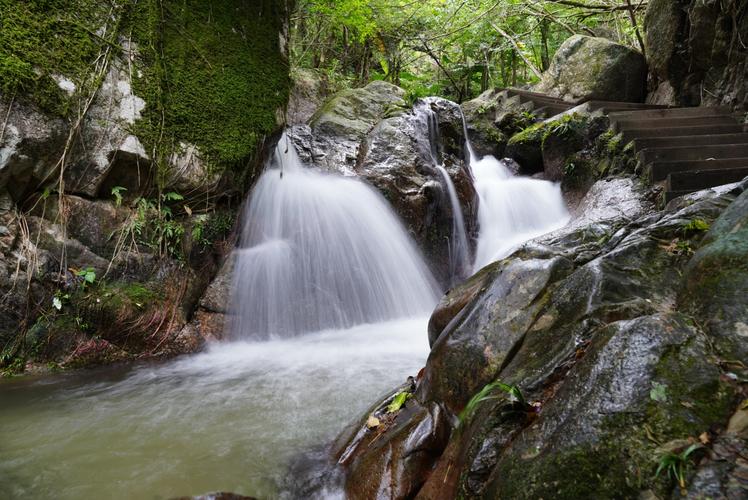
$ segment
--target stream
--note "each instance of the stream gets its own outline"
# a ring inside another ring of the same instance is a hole
[[[320,172],[302,165],[289,141],[281,139],[267,168],[250,195],[236,258],[228,335],[232,341],[210,345],[206,351],[167,362],[0,381],[0,498],[57,498],[163,499],[223,490],[267,499],[279,496],[288,460],[309,449],[330,442],[345,426],[361,416],[372,403],[419,371],[428,356],[426,325],[441,292],[414,242],[384,197],[359,179]],[[472,171],[480,198],[477,260],[470,258],[462,213],[451,181],[439,161],[433,114],[427,115],[434,167],[440,172],[455,215],[451,251],[453,273],[463,273],[470,263],[475,270],[501,257],[523,241],[565,224],[568,219],[558,184],[513,176],[493,157],[477,159],[467,143]]]

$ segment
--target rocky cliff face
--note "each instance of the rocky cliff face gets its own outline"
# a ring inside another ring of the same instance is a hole
[[[748,110],[748,94],[744,83],[748,70],[748,52],[745,41],[748,36],[748,10],[744,1],[738,0],[714,1],[654,0],[648,3],[644,25],[646,33],[647,58],[651,75],[649,101],[655,103],[685,105],[726,105],[742,111]]]
[[[62,367],[191,351],[222,331],[210,299],[200,299],[232,245],[232,229],[240,199],[257,172],[263,140],[279,128],[289,89],[286,43],[290,2],[226,2],[208,7],[204,2],[121,2],[114,6],[92,0],[76,0],[71,6],[41,5],[37,2],[3,3],[3,28],[0,39],[0,283],[0,369],[22,370],[26,361]],[[65,24],[76,14],[75,23]]]

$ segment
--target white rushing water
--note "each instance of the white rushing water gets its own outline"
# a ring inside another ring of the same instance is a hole
[[[507,256],[521,244],[531,239],[562,227],[568,223],[570,216],[564,202],[559,184],[525,177],[514,176],[501,161],[490,155],[478,159],[469,141],[463,116],[463,123],[468,153],[476,191],[479,197],[478,219],[479,231],[476,253],[473,266],[474,273],[488,264]]]
[[[437,302],[438,287],[417,249],[397,217],[380,194],[359,180],[308,169],[301,164],[290,141],[282,138],[277,147],[273,161],[252,191],[244,219],[244,229],[234,271],[234,288],[232,306],[234,320],[231,327],[234,337],[245,338],[286,337],[325,329],[346,328],[355,325],[428,314]]]

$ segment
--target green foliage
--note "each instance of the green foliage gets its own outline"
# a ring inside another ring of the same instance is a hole
[[[667,390],[667,386],[666,385],[655,382],[650,392],[650,399],[657,402],[668,402]]]
[[[502,395],[514,406],[525,409],[529,406],[518,386],[503,383],[499,381],[495,381],[486,385],[470,399],[465,407],[460,413],[458,417],[461,427],[470,419],[480,405],[486,401],[499,399],[502,396],[495,393],[497,389],[506,394]]]
[[[191,232],[192,241],[204,248],[208,248],[216,241],[226,238],[233,227],[235,218],[231,212],[218,212],[209,214],[200,214],[195,216]]]
[[[123,229],[127,232],[131,232],[138,242],[148,247],[160,257],[172,257],[180,260],[183,258],[182,241],[185,231],[184,225],[176,218],[172,208],[167,202],[179,201],[183,199],[182,195],[172,192],[162,194],[155,200],[142,197],[137,198],[134,203],[134,213],[128,225]]]
[[[84,288],[89,284],[93,284],[96,279],[96,273],[94,269],[90,267],[85,268],[75,272],[75,275],[83,279],[82,284]]]
[[[668,452],[664,453],[660,458],[658,467],[656,471],[655,477],[659,477],[664,470],[672,480],[676,480],[682,491],[686,486],[685,477],[689,466],[691,455],[697,450],[703,448],[703,445],[696,443],[690,446],[680,453]]]
[[[709,223],[700,218],[696,218],[683,225],[682,230],[685,235],[706,231],[708,231],[710,227]]]
[[[405,391],[401,391],[395,395],[391,403],[387,406],[386,413],[394,413],[400,410],[406,402],[406,401],[412,397],[412,393]]]
[[[119,207],[122,203],[123,199],[122,193],[127,190],[127,189],[121,186],[116,186],[111,189],[111,194],[114,196],[115,200],[115,205]]]
[[[516,86],[537,81],[536,73],[548,68],[552,54],[571,33],[600,31],[603,36],[609,36],[624,44],[635,45],[636,34],[627,11],[620,9],[600,9],[599,5],[588,7],[582,2],[559,2],[548,0],[525,2],[518,0],[470,0],[458,2],[439,0],[298,0],[293,25],[291,56],[293,66],[331,70],[361,86],[372,79],[384,79],[404,87],[415,98],[421,97],[419,89],[410,89],[405,75],[415,75],[434,87],[432,95],[441,95],[461,101],[492,87]]]

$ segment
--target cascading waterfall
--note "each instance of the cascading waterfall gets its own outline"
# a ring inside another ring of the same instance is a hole
[[[417,316],[429,313],[436,302],[438,290],[434,280],[404,228],[381,196],[362,181],[303,168],[290,141],[282,137],[275,151],[273,161],[253,190],[244,217],[245,225],[235,263],[231,330],[235,338],[287,337],[320,330],[348,328],[354,325]]]
[[[440,174],[449,198],[452,215],[451,237],[449,243],[449,278],[454,281],[467,277],[470,271],[470,252],[463,214],[455,186],[441,160],[438,121],[436,114],[430,107],[428,98],[420,101],[414,109],[416,114],[425,117],[426,129],[432,161],[435,168]]]
[[[569,215],[562,197],[560,186],[552,182],[514,176],[501,161],[490,155],[478,159],[469,140],[466,123],[463,114],[463,126],[468,154],[476,191],[479,198],[478,216],[479,234],[473,268],[474,273],[486,265],[510,254],[513,250],[526,241],[564,226],[569,221]]]

